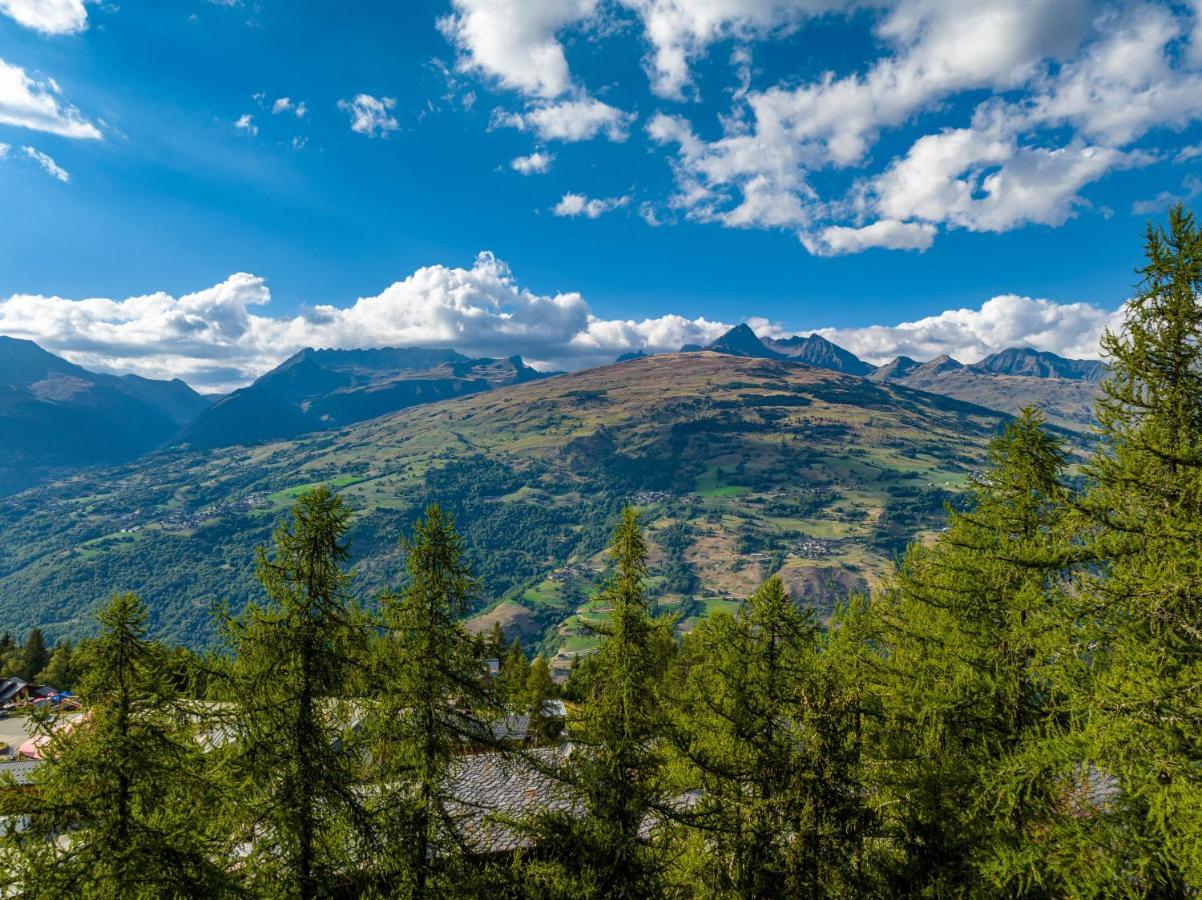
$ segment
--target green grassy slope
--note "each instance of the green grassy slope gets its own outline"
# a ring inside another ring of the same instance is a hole
[[[426,503],[438,500],[454,514],[483,581],[476,626],[499,621],[547,650],[585,650],[593,640],[586,621],[605,615],[589,598],[605,575],[604,545],[618,508],[630,501],[642,507],[653,549],[652,588],[659,607],[677,612],[683,629],[708,611],[730,605],[772,572],[779,572],[799,599],[825,614],[838,597],[874,582],[907,539],[941,524],[944,504],[983,463],[985,443],[1001,423],[1002,415],[943,397],[781,361],[693,353],[650,357],[403,411],[338,431],[260,446],[159,454],[122,468],[86,474],[0,501],[0,629],[20,630],[40,623],[54,636],[81,634],[100,600],[113,590],[138,590],[152,607],[156,632],[174,639],[203,644],[212,635],[212,604],[226,599],[235,609],[253,595],[252,553],[303,486],[332,483],[357,514],[351,539],[364,598],[401,577],[397,539]]]

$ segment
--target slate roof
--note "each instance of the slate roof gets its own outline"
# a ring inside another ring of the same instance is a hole
[[[19,759],[17,760],[0,760],[0,781],[6,780],[4,776],[12,776],[18,786],[27,786],[31,784],[30,775],[45,762],[40,759]]]
[[[539,770],[539,766],[550,768],[562,760],[566,750],[560,746],[529,751],[529,762],[520,755],[487,753],[459,757],[450,778],[449,788],[453,799],[450,810],[465,844],[471,852],[482,855],[502,854],[529,846],[532,838],[505,824],[504,819],[518,820],[537,812],[579,808],[568,796],[561,783]]]

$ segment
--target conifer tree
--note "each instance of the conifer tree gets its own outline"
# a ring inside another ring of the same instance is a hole
[[[523,696],[523,707],[529,711],[530,719],[530,731],[536,741],[541,744],[549,743],[560,735],[563,725],[563,719],[553,714],[548,705],[557,697],[558,692],[546,658],[540,655],[535,657],[530,665]]]
[[[358,787],[360,757],[352,728],[354,713],[352,699],[359,695],[365,659],[365,622],[347,593],[352,576],[344,567],[350,555],[345,539],[351,513],[332,491],[322,486],[299,495],[288,522],[275,530],[273,554],[257,548],[257,573],[268,601],[249,605],[240,617],[228,621],[228,642],[235,655],[225,688],[229,704],[226,728],[237,737],[227,751],[233,772],[234,830],[253,848],[247,863],[255,891],[310,899],[343,889],[362,863],[361,842],[366,829]]]
[[[855,762],[847,701],[837,680],[821,666],[817,625],[792,602],[779,578],[772,578],[755,591],[736,617],[721,612],[704,621],[689,637],[677,665],[684,670],[684,684],[675,705],[674,741],[683,764],[682,787],[699,792],[697,802],[685,819],[693,829],[693,858],[686,870],[693,881],[706,885],[712,895],[750,898],[839,896],[857,894],[855,835],[862,813],[849,761]]]
[[[1054,812],[1050,784],[1037,778],[1001,778],[1009,763],[1039,747],[1057,718],[1057,697],[1042,664],[1057,652],[1064,569],[1070,558],[1060,526],[1068,499],[1060,480],[1065,462],[1062,446],[1043,429],[1041,417],[1028,408],[992,444],[989,470],[973,484],[971,511],[952,514],[949,526],[931,546],[913,545],[907,553],[893,582],[875,604],[886,653],[880,699],[886,718],[879,749],[887,764],[883,799],[901,854],[898,883],[934,891],[1005,889],[1020,893],[1035,875],[1025,864],[1024,848]]]
[[[35,627],[30,629],[22,651],[20,676],[26,680],[33,680],[46,666],[49,661],[50,655],[43,632],[40,628]]]
[[[665,834],[664,817],[671,813],[665,767],[664,722],[659,689],[666,667],[665,640],[671,641],[670,621],[650,619],[645,588],[647,549],[634,508],[626,507],[615,530],[610,551],[615,568],[599,599],[612,610],[608,624],[597,628],[605,635],[598,653],[591,658],[580,713],[569,722],[573,751],[565,771],[559,773],[580,805],[569,811],[549,811],[532,823],[543,852],[556,863],[531,870],[542,892],[571,897],[643,898],[662,894],[667,860],[660,844]]]
[[[515,638],[501,662],[501,669],[497,687],[509,708],[516,713],[525,712],[526,686],[529,673],[529,662],[519,640]]]
[[[392,895],[420,898],[439,895],[456,883],[468,893],[450,786],[453,759],[469,747],[493,741],[488,721],[497,708],[483,680],[474,642],[461,623],[479,589],[463,556],[462,543],[451,520],[434,504],[403,541],[408,582],[400,592],[386,594],[380,599],[385,634],[377,649],[378,695],[365,726],[375,753],[373,767],[381,789],[375,803],[378,837],[376,877],[378,888]]]
[[[17,818],[8,818],[0,845],[0,894],[35,898],[90,897],[94,898],[219,897],[232,887],[223,868],[230,847],[216,825],[216,795],[197,739],[194,714],[183,705],[167,679],[164,648],[145,639],[147,611],[136,595],[115,595],[99,615],[100,635],[80,646],[90,665],[79,690],[88,712],[70,721],[50,714],[40,725],[50,739],[43,752],[48,762],[35,772],[32,792],[0,791],[9,807],[0,813],[27,815],[28,828],[16,829]]]
[[[1202,615],[1202,298],[1202,235],[1194,216],[1179,206],[1170,211],[1167,229],[1148,226],[1142,278],[1120,331],[1105,334],[1102,345],[1111,370],[1097,408],[1099,448],[1088,469],[1092,484],[1083,504],[1091,547],[1099,562],[1087,572],[1078,617],[1087,625],[1082,641],[1087,677],[1077,681],[1077,778],[1071,787],[1061,837],[1068,842],[1060,858],[1082,894],[1119,883],[1145,895],[1188,896],[1202,891]]]

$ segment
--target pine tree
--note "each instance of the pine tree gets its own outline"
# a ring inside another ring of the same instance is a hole
[[[463,557],[462,543],[451,522],[438,506],[430,506],[403,543],[406,556],[407,585],[398,593],[386,593],[380,600],[385,633],[377,649],[378,696],[364,725],[375,753],[374,767],[381,790],[374,805],[379,837],[376,872],[377,888],[391,895],[421,898],[438,895],[454,884],[468,894],[459,836],[456,832],[450,782],[454,758],[472,745],[492,741],[488,719],[497,709],[481,676],[481,666],[473,640],[461,623],[479,589]]]
[[[610,552],[615,568],[599,599],[612,610],[608,625],[598,627],[605,637],[597,654],[591,658],[580,713],[569,722],[573,751],[566,771],[559,773],[580,803],[576,810],[545,813],[532,823],[542,852],[555,862],[531,869],[541,892],[571,897],[644,898],[662,894],[667,859],[660,845],[666,833],[664,817],[672,812],[665,769],[664,722],[659,689],[666,667],[665,641],[671,643],[671,621],[650,619],[644,586],[647,551],[634,508],[626,507],[615,530]]]
[[[1088,676],[1076,682],[1078,772],[1062,833],[1067,849],[1061,859],[1083,894],[1112,884],[1127,884],[1132,893],[1181,897],[1202,891],[1202,615],[1202,299],[1202,234],[1194,217],[1179,206],[1170,212],[1167,230],[1149,225],[1138,293],[1127,303],[1124,327],[1103,337],[1103,348],[1112,370],[1097,408],[1099,448],[1088,469],[1092,484],[1083,504],[1091,547],[1098,559],[1083,584],[1079,617],[1087,626],[1082,641]]]
[[[215,825],[216,796],[196,737],[195,716],[181,703],[166,677],[164,648],[145,639],[147,611],[134,594],[115,595],[99,615],[100,635],[80,647],[90,665],[79,689],[88,713],[71,723],[50,715],[42,724],[51,738],[44,752],[48,763],[36,771],[33,792],[3,795],[29,817],[27,830],[7,829],[0,850],[7,864],[0,876],[0,894],[38,898],[214,897],[228,892],[231,886],[223,867],[230,846]]]
[[[365,621],[347,594],[352,575],[343,568],[350,555],[344,539],[351,515],[340,499],[323,486],[301,494],[291,512],[291,523],[278,526],[271,557],[263,547],[257,548],[257,574],[268,600],[249,605],[242,615],[228,621],[228,643],[235,656],[225,687],[229,706],[226,728],[238,738],[227,748],[234,777],[234,830],[253,847],[247,866],[254,890],[309,899],[338,891],[356,874],[366,822],[357,788],[361,760],[352,727],[355,709],[349,699],[358,695],[365,661]]]
[[[80,675],[79,668],[79,661],[70,642],[61,642],[55,646],[46,665],[34,678],[38,683],[51,686],[59,690],[73,690]]]
[[[972,511],[952,514],[948,529],[931,546],[915,545],[906,554],[893,583],[875,603],[886,653],[880,699],[887,718],[878,747],[887,764],[884,802],[902,855],[899,883],[938,892],[962,889],[979,892],[1001,887],[1018,894],[1042,875],[1027,866],[1026,847],[1053,813],[1052,787],[1036,767],[1012,773],[1014,759],[1030,759],[1057,721],[1057,697],[1042,664],[1059,650],[1063,572],[1071,557],[1060,526],[1067,506],[1067,493],[1060,481],[1066,458],[1060,444],[1043,429],[1041,417],[1028,408],[993,442],[989,471],[972,485]]]
[[[487,659],[495,659],[500,661],[506,651],[507,644],[506,644],[504,632],[499,622],[494,621],[484,643],[484,657]]]
[[[692,880],[706,885],[713,895],[751,898],[844,896],[859,893],[856,847],[848,838],[863,817],[850,764],[856,763],[848,713],[851,705],[837,679],[821,665],[817,624],[791,601],[780,579],[772,578],[755,591],[735,618],[723,612],[704,621],[689,637],[678,663],[685,676],[675,710],[674,742],[682,760],[682,787],[699,792],[696,804],[686,819],[694,830],[692,862],[688,868]]]

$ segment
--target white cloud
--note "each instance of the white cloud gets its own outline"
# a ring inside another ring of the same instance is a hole
[[[87,27],[87,13],[83,0],[0,0],[0,14],[6,15],[22,25],[46,34],[70,34],[80,32]]]
[[[352,131],[372,137],[386,137],[388,133],[398,130],[399,126],[398,122],[391,112],[395,105],[395,99],[388,97],[378,98],[360,93],[351,101],[341,100],[337,103],[339,108],[350,113]]]
[[[516,157],[511,162],[511,168],[523,175],[540,174],[545,173],[549,170],[554,159],[552,155],[537,151],[528,155]]]
[[[1080,204],[1079,189],[1114,169],[1148,162],[1144,154],[1088,145],[1078,139],[1055,149],[1019,145],[1017,138],[992,129],[952,129],[920,138],[905,155],[871,183],[872,205],[881,215],[898,220],[918,219],[978,231],[1002,232],[1029,223],[1062,225]]]
[[[581,194],[569,192],[564,194],[558,203],[551,209],[554,215],[562,217],[576,217],[583,216],[591,219],[595,219],[612,210],[626,206],[630,199],[629,195],[609,198],[590,198]]]
[[[453,0],[454,13],[439,21],[440,30],[459,50],[458,68],[462,71],[476,71],[494,77],[503,85],[531,96],[554,98],[568,90],[572,82],[564,49],[557,36],[562,31],[591,17],[596,9],[598,0]]]
[[[637,12],[641,19],[645,37],[652,47],[647,63],[654,93],[667,98],[680,99],[691,82],[690,64],[712,43],[731,38],[746,40],[763,38],[775,31],[788,30],[806,17],[857,5],[847,0],[619,0],[626,6]]]
[[[295,103],[288,97],[280,97],[274,101],[271,111],[273,115],[277,115],[287,112],[291,112],[298,118],[304,118],[307,113],[307,106],[303,101]]]
[[[23,69],[0,59],[0,124],[12,125],[72,138],[99,139],[102,135],[97,127],[83,118],[79,111],[60,99],[61,90],[52,78],[40,83],[30,77]]]
[[[749,91],[744,73],[720,137],[703,141],[685,117],[658,113],[648,121],[647,135],[658,144],[674,146],[675,193],[669,202],[691,219],[736,227],[793,229],[813,253],[855,252],[870,247],[925,249],[939,227],[1001,232],[1033,223],[1058,226],[1089,205],[1081,191],[1116,169],[1151,164],[1157,155],[1132,149],[1129,144],[1156,127],[1181,128],[1202,118],[1202,75],[1181,51],[1183,36],[1199,21],[1139,0],[1100,12],[1086,0],[896,0],[876,21],[875,32],[887,50],[863,72]],[[978,104],[968,124],[920,135],[902,156],[875,172],[871,151],[883,130],[899,126],[967,91],[988,90],[993,95]],[[734,8],[716,0],[622,0],[645,11],[660,6],[659,15],[718,23],[698,34],[737,34]],[[818,4],[788,3],[757,5],[759,19],[740,19],[746,29],[788,27],[800,17],[821,11]],[[845,196],[831,196],[815,188],[814,172],[848,168],[867,170]],[[689,34],[683,24],[664,34]],[[1187,147],[1177,161],[1193,158]]]
[[[1008,294],[992,298],[976,309],[963,308],[892,326],[877,325],[860,328],[820,328],[817,332],[872,364],[882,364],[901,354],[924,361],[945,353],[965,363],[975,362],[992,353],[1012,347],[1026,347],[1053,352],[1071,358],[1100,358],[1100,337],[1105,328],[1116,329],[1121,325],[1124,310],[1107,311],[1088,303],[1056,303],[1052,301]]]
[[[610,141],[621,142],[627,140],[629,125],[636,119],[634,114],[625,112],[594,98],[576,99],[538,105],[524,113],[495,113],[493,119],[493,125],[532,131],[543,141],[558,140],[568,142],[590,140],[603,132]]]
[[[234,127],[238,130],[254,136],[258,134],[259,130],[258,126],[253,123],[253,116],[250,114],[243,114],[234,122]]]
[[[69,183],[70,179],[69,173],[58,165],[53,158],[31,146],[23,146],[22,149],[26,156],[35,162],[49,175],[64,183]]]
[[[11,148],[11,145],[4,143],[0,143],[0,159],[5,158]]]
[[[836,255],[860,252],[870,248],[880,248],[924,251],[932,245],[936,231],[935,226],[924,223],[905,223],[892,219],[882,219],[864,227],[828,226],[816,238],[803,235],[802,239],[808,250],[816,255]]]
[[[705,343],[719,336],[729,325],[671,315],[651,319],[612,321],[596,318],[579,292],[540,295],[519,286],[507,266],[488,253],[480,254],[470,269],[426,266],[374,296],[361,298],[348,307],[319,306],[302,315],[276,319],[256,311],[271,301],[265,279],[242,272],[213,287],[177,298],[162,292],[120,300],[98,298],[74,300],[51,296],[17,294],[0,300],[0,334],[29,339],[90,369],[162,378],[179,377],[202,389],[228,390],[246,383],[303,347],[358,348],[386,346],[452,347],[470,355],[505,356],[516,354],[541,368],[575,368],[607,362],[626,351],[665,352],[690,342]]]

